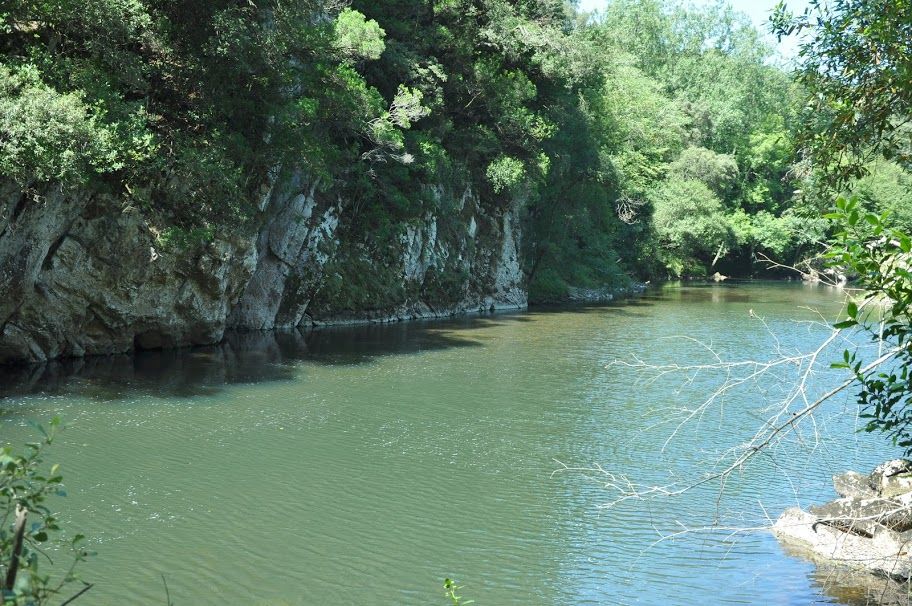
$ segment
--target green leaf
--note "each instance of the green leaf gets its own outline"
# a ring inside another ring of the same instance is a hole
[[[899,239],[899,243],[901,250],[905,253],[909,253],[912,249],[912,238],[904,234],[901,234],[898,239]]]

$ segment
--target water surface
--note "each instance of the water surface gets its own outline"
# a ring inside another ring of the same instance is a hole
[[[0,401],[0,439],[20,443],[35,437],[30,424],[59,415],[67,426],[48,458],[62,463],[70,496],[58,502],[64,527],[86,533],[98,554],[81,572],[96,585],[87,601],[96,604],[164,604],[163,573],[175,604],[444,604],[442,578],[455,577],[478,605],[582,604],[779,604],[864,603],[854,588],[828,582],[811,564],[787,554],[763,528],[785,507],[833,498],[829,476],[846,468],[865,470],[896,453],[879,438],[857,433],[851,398],[833,400],[817,416],[817,425],[759,458],[729,480],[723,492],[713,483],[676,497],[627,501],[605,508],[618,495],[597,472],[557,472],[562,464],[623,474],[640,485],[685,483],[711,469],[725,451],[747,440],[765,418],[762,406],[780,396],[792,372],[788,368],[731,394],[670,437],[683,413],[720,384],[716,373],[672,373],[650,383],[648,374],[608,363],[639,358],[655,364],[711,362],[706,344],[728,359],[772,359],[776,345],[784,352],[812,349],[826,332],[812,321],[836,317],[841,294],[819,286],[761,284],[668,286],[627,304],[289,335],[232,335],[223,346],[190,351],[92,359],[2,375],[6,397]],[[825,388],[834,377],[823,371],[810,377],[812,392]]]

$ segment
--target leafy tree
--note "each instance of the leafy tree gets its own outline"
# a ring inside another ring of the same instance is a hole
[[[0,171],[18,183],[47,182],[55,181],[68,185],[83,184],[93,175],[114,170],[122,166],[122,150],[117,149],[118,143],[114,129],[101,123],[79,93],[60,93],[43,83],[35,67],[22,67],[15,70],[0,64]]]
[[[835,235],[835,245],[829,255],[833,265],[851,274],[863,288],[861,296],[847,305],[847,318],[835,326],[842,329],[860,329],[880,345],[881,356],[872,362],[864,359],[857,351],[845,350],[843,361],[834,366],[850,369],[859,385],[858,402],[862,408],[861,417],[866,420],[865,431],[882,431],[907,454],[912,454],[912,323],[912,264],[912,238],[904,232],[891,227],[886,216],[863,212],[859,207],[858,198],[840,198],[836,201],[836,211],[830,215],[840,228]]]
[[[793,135],[784,125],[790,124],[797,90],[783,71],[769,64],[770,51],[746,18],[722,3],[703,9],[645,0],[618,0],[610,2],[604,18],[591,26],[596,47],[604,51],[605,97],[601,105],[593,105],[602,149],[602,174],[618,183],[618,207],[625,218],[648,219],[648,209],[641,202],[657,195],[654,190],[665,187],[666,179],[699,181],[707,185],[729,212],[741,210],[748,216],[764,211],[777,220],[792,207]],[[686,271],[700,274],[722,253],[727,272],[752,273],[756,240],[747,236],[714,248],[713,255],[687,255]],[[651,242],[648,231],[639,235],[637,266],[645,270],[655,255],[643,252],[668,245],[668,239]],[[663,256],[676,266],[657,270],[678,275],[683,269],[680,251]],[[792,234],[794,239],[782,248],[789,262],[803,248],[797,243],[798,234]],[[632,47],[638,50],[634,57],[627,54]]]
[[[385,49],[385,32],[375,20],[367,20],[363,14],[347,7],[341,11],[337,17],[334,26],[334,47],[340,51],[345,58],[352,60],[378,60]]]
[[[734,243],[734,234],[725,219],[721,200],[701,181],[671,178],[654,191],[651,198],[654,209],[654,226],[667,257],[668,268],[677,276],[696,271],[696,261],[708,261]]]
[[[701,182],[722,199],[730,199],[731,194],[737,183],[739,175],[739,169],[736,161],[731,155],[720,154],[704,148],[696,147],[690,147],[682,151],[675,161],[670,164],[668,169],[671,174],[683,180],[693,180]]]
[[[909,133],[905,126],[912,117],[912,81],[908,77],[912,64],[909,30],[912,25],[912,6],[907,2],[840,0],[825,3],[814,1],[804,15],[789,15],[781,4],[774,19],[780,36],[800,30],[807,34],[800,52],[800,78],[809,94],[800,140],[813,161],[818,164],[823,175],[822,185],[833,192],[851,185],[850,179],[870,173],[871,159],[880,154],[904,167],[909,166]],[[866,431],[883,431],[908,454],[912,453],[912,316],[912,272],[912,237],[891,225],[889,213],[865,212],[858,196],[837,198],[835,211],[828,215],[836,227],[835,241],[829,256],[831,264],[855,278],[862,292],[846,306],[846,319],[834,325],[841,329],[861,330],[879,345],[879,358],[866,361],[858,351],[847,350],[838,366],[849,369],[854,375]],[[868,193],[868,204],[877,205],[870,197],[871,179],[854,187]]]
[[[907,168],[912,162],[912,131],[907,127],[912,112],[912,89],[909,75],[912,71],[912,37],[908,34],[912,21],[912,4],[907,0],[812,0],[809,7],[800,15],[790,14],[781,3],[774,15],[773,23],[779,36],[803,32],[810,34],[799,50],[800,70],[798,79],[808,92],[801,141],[820,168],[827,171],[835,184],[843,184],[850,178],[865,175],[867,160],[879,153]]]
[[[486,173],[487,177],[496,193],[518,187],[523,182],[525,175],[525,169],[522,162],[518,159],[507,156],[501,156],[489,164]]]
[[[878,215],[886,213],[892,226],[907,233],[912,233],[912,175],[894,162],[880,160],[866,167],[868,174],[852,183],[849,189],[851,193],[858,197],[860,206],[868,211]]]
[[[668,242],[669,224],[653,230],[650,201],[661,198],[670,181],[704,182],[727,211],[767,212],[778,221],[792,204],[790,182],[792,135],[788,130],[794,89],[782,72],[767,63],[768,50],[742,16],[721,5],[706,10],[655,0],[612,0],[604,13],[589,21],[562,0],[358,0],[174,1],[104,0],[45,2],[10,0],[0,15],[0,172],[21,188],[41,189],[54,183],[103,190],[141,210],[169,243],[190,242],[249,229],[256,224],[263,187],[283,172],[304,174],[347,203],[336,252],[340,288],[360,284],[365,262],[374,281],[349,293],[332,288],[340,300],[368,301],[371,287],[405,298],[405,289],[390,289],[396,252],[407,224],[433,213],[443,233],[455,237],[458,216],[447,197],[427,192],[472,189],[487,215],[498,215],[521,196],[525,212],[524,262],[534,301],[577,287],[600,288],[624,285],[627,275],[666,274],[653,251]],[[678,251],[666,258],[688,258],[688,269],[701,274],[720,249],[714,240],[711,254]],[[731,259],[749,258],[749,238],[729,243]]]

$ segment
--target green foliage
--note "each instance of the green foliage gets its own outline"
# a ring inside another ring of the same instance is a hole
[[[214,239],[214,230],[211,228],[193,228],[189,230],[174,226],[171,226],[162,231],[158,237],[158,241],[161,246],[166,249],[177,250],[184,250],[210,242]]]
[[[912,6],[907,0],[864,2],[857,0],[813,1],[803,15],[790,15],[781,3],[773,17],[779,36],[802,31],[799,78],[808,93],[799,140],[816,167],[817,198],[824,199],[827,192],[851,190],[854,195],[836,198],[835,209],[825,216],[834,226],[833,244],[827,256],[831,267],[855,280],[857,288],[843,319],[833,327],[865,333],[877,346],[878,358],[866,360],[862,350],[847,350],[835,367],[850,370],[859,389],[858,398],[866,431],[883,432],[908,455],[912,453],[912,255],[912,240],[907,229],[908,170],[910,163],[910,132],[906,126],[912,116],[912,56],[909,52],[909,28],[912,24]],[[897,210],[898,226],[890,216],[893,208]],[[873,161],[880,154],[887,162]]]
[[[799,80],[807,92],[800,139],[820,169],[827,172],[836,188],[845,185],[850,179],[864,175],[870,158],[879,153],[905,167],[912,165],[912,131],[908,127],[908,118],[912,109],[912,54],[909,47],[909,29],[912,24],[912,4],[907,0],[812,0],[809,7],[800,15],[790,14],[781,2],[772,18],[779,37],[795,33],[806,35],[799,53],[800,65]]]
[[[327,313],[354,313],[368,311],[381,311],[391,309],[404,302],[408,296],[401,276],[391,268],[392,264],[383,263],[386,257],[382,249],[344,248],[335,252],[332,260],[323,269],[323,276],[320,287],[310,304],[314,310]],[[377,244],[391,253],[395,245],[381,239]]]
[[[756,229],[742,229],[742,238],[732,238],[724,217],[719,218],[719,229],[705,231],[692,224],[673,225],[681,214],[670,214],[669,189],[691,180],[706,185],[729,214],[752,216],[763,211],[767,233],[793,204],[790,174],[794,174],[793,134],[785,128],[794,113],[796,90],[786,74],[769,63],[770,51],[746,18],[722,3],[705,8],[677,6],[655,0],[611,0],[603,17],[590,28],[605,74],[603,98],[590,106],[599,137],[602,180],[616,183],[619,215],[624,221],[644,222],[649,220],[647,201],[663,200],[661,214],[654,219],[654,230],[629,228],[628,234],[638,234],[633,257],[641,271],[663,274],[706,273],[717,254],[728,261],[726,272],[752,274],[757,244]],[[782,262],[793,262],[803,249],[794,232],[775,229],[778,242],[766,251],[783,250]],[[700,198],[696,191],[677,192],[686,199]],[[667,267],[654,267],[650,260],[660,257]],[[791,233],[789,243],[780,239]],[[700,244],[701,236],[712,240]]]
[[[526,174],[525,168],[521,160],[507,156],[501,156],[489,164],[487,168],[486,175],[496,193],[499,193],[505,190],[515,190],[523,181]]]
[[[834,366],[851,369],[860,387],[858,400],[862,410],[861,417],[866,420],[865,430],[883,432],[908,455],[912,453],[912,352],[912,253],[912,236],[890,226],[887,216],[863,212],[857,197],[840,198],[836,202],[835,211],[828,216],[838,225],[834,247],[828,255],[832,265],[854,276],[865,287],[860,297],[847,305],[846,319],[834,325],[840,329],[861,329],[887,353],[872,363],[864,363],[858,353],[846,350],[843,361]]]
[[[879,161],[867,167],[867,175],[852,183],[851,192],[858,197],[860,206],[878,215],[887,213],[891,223],[894,227],[908,233],[912,233],[912,175],[895,163],[887,161]]]
[[[653,192],[651,198],[654,209],[654,226],[669,262],[669,268],[679,275],[686,267],[694,267],[697,260],[709,261],[719,248],[731,246],[735,235],[725,218],[721,201],[702,181],[671,178]]]
[[[146,213],[165,246],[184,247],[257,225],[263,193],[274,180],[298,174],[319,183],[323,194],[345,201],[339,245],[351,267],[333,266],[324,289],[355,310],[412,296],[395,286],[396,235],[411,221],[431,215],[450,221],[455,208],[425,194],[430,188],[469,191],[479,198],[480,211],[494,217],[521,197],[524,213],[523,261],[534,301],[576,288],[622,287],[630,276],[668,275],[657,259],[676,266],[671,273],[703,273],[718,251],[747,260],[756,248],[789,256],[803,249],[794,232],[783,227],[790,206],[793,138],[789,129],[796,90],[781,71],[769,64],[769,51],[746,20],[727,7],[685,8],[658,0],[612,0],[599,20],[581,19],[572,4],[554,0],[438,0],[233,2],[102,0],[52,2],[10,0],[0,16],[0,171],[23,187],[48,182],[103,189]],[[719,216],[716,202],[730,215],[753,215],[737,239],[722,219],[714,231],[706,227]],[[454,291],[457,272],[443,268],[430,290]],[[677,194],[700,208],[696,218],[673,208]]]
[[[466,295],[466,290],[470,277],[466,269],[455,264],[449,264],[441,268],[433,267],[429,268],[423,279],[420,297],[422,301],[432,304],[454,305],[462,301]]]
[[[819,218],[801,217],[793,213],[787,213],[778,217],[764,210],[751,216],[740,209],[726,218],[734,231],[738,245],[749,249],[752,254],[761,253],[770,259],[797,258],[802,247],[813,254],[827,240],[829,226],[826,221]]]
[[[0,174],[21,185],[40,183],[59,182],[69,186],[85,183],[93,175],[114,170],[123,166],[114,129],[101,123],[80,93],[60,93],[43,82],[37,69],[33,65],[13,68],[0,64]]]
[[[61,531],[56,517],[47,504],[51,496],[66,496],[58,464],[44,470],[44,448],[51,445],[59,428],[59,420],[55,418],[50,424],[48,430],[38,427],[43,437],[40,442],[28,443],[26,454],[16,454],[9,445],[0,448],[0,515],[2,522],[0,529],[0,586],[3,606],[29,606],[46,604],[55,598],[61,599],[73,596],[63,595],[75,591],[79,595],[92,586],[75,575],[75,567],[90,555],[83,547],[84,536],[77,534],[64,544],[73,552],[73,563],[61,578],[53,580],[51,575],[41,572],[40,563],[45,557],[45,550],[56,542],[52,537]],[[72,585],[82,586],[80,590],[73,590]]]
[[[0,170],[22,186],[48,181],[106,186],[149,213],[151,221],[164,227],[234,231],[245,228],[263,187],[279,167],[303,171],[327,181],[372,170],[364,161],[378,146],[402,158],[403,130],[423,114],[419,95],[408,89],[386,96],[364,80],[363,65],[381,57],[386,43],[381,25],[341,3],[300,0],[279,3],[189,2],[146,3],[135,0],[96,0],[55,3],[14,0],[4,7],[0,39],[5,61],[0,74]]]
[[[374,60],[379,59],[385,49],[385,32],[375,20],[367,20],[363,14],[347,7],[341,11],[337,17],[334,26],[335,41],[333,46],[348,60]]]
[[[720,154],[701,147],[689,147],[682,151],[678,158],[669,165],[668,170],[671,175],[682,180],[692,180],[701,182],[722,199],[726,199],[735,187],[739,176],[739,169],[734,157],[724,154]]]
[[[552,302],[566,300],[572,288],[619,290],[630,285],[629,270],[618,251],[629,247],[626,240],[632,230],[618,220],[610,193],[598,183],[587,181],[568,186],[553,184],[545,188],[543,196],[561,198],[561,202],[536,207],[530,218],[532,231],[539,239],[531,250],[532,257],[529,278],[530,296],[537,302]]]

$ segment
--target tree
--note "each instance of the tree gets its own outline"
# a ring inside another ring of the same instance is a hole
[[[673,176],[653,192],[651,198],[654,208],[654,225],[667,256],[666,264],[675,276],[694,274],[700,266],[698,260],[705,263],[734,243],[734,235],[724,216],[722,202],[702,181],[681,179]]]
[[[912,87],[909,76],[912,71],[912,3],[908,0],[813,0],[801,15],[790,14],[781,2],[773,16],[774,29],[780,37],[796,33],[806,33],[808,37],[799,50],[799,81],[808,92],[802,123],[801,142],[817,166],[830,174],[833,184],[843,185],[848,179],[866,174],[866,160],[880,154],[908,168],[912,162],[912,131],[909,127],[912,116]]]
[[[815,0],[802,16],[789,15],[780,3],[773,20],[780,36],[799,31],[809,34],[800,51],[801,64],[800,79],[809,92],[801,139],[811,159],[826,175],[824,185],[834,190],[847,185],[849,179],[868,174],[871,158],[879,154],[908,169],[912,160],[912,133],[907,126],[912,118],[912,4],[908,0],[886,1],[839,0],[827,3]],[[880,346],[881,355],[872,362],[856,351],[846,350],[839,365],[850,370],[858,384],[858,397],[867,431],[883,431],[908,454],[912,454],[912,274],[912,240],[908,234],[892,226],[889,214],[865,213],[855,198],[838,198],[835,211],[829,214],[836,227],[834,247],[828,255],[831,265],[854,278],[862,293],[847,304],[846,319],[836,325],[838,329],[862,330]]]
[[[670,164],[668,169],[670,173],[684,180],[693,180],[701,182],[722,199],[728,199],[739,177],[739,170],[736,160],[732,156],[725,154],[719,154],[708,149],[699,147],[689,147],[683,150],[676,160]]]
[[[766,361],[726,361],[707,344],[712,359],[707,363],[651,365],[639,359],[614,363],[663,375],[680,372],[692,377],[718,371],[723,383],[694,407],[687,407],[678,427],[704,417],[713,405],[720,405],[729,393],[745,385],[762,383],[782,368],[794,369],[794,378],[783,384],[775,403],[763,409],[766,416],[754,435],[715,463],[713,471],[688,483],[646,487],[597,467],[593,470],[608,477],[608,485],[619,493],[614,503],[630,499],[677,495],[713,481],[722,486],[756,456],[771,449],[838,394],[855,389],[865,432],[883,432],[907,455],[912,455],[912,236],[894,226],[887,208],[890,202],[866,200],[879,212],[869,212],[859,195],[836,198],[834,210],[824,216],[833,232],[826,258],[829,272],[851,277],[858,288],[847,297],[843,319],[830,327],[829,335],[811,352],[796,352],[784,349],[776,336],[777,355]],[[910,71],[912,12],[909,2],[866,2],[859,0],[818,1],[801,16],[789,15],[781,4],[773,20],[780,36],[801,30],[807,34],[799,55],[803,62],[798,74],[807,95],[797,142],[806,162],[815,165],[815,177],[824,193],[850,189],[869,193],[872,181],[852,181],[868,173],[878,155],[883,155],[897,167],[908,167],[908,123],[912,117],[912,79],[905,76]],[[732,216],[736,236],[747,241],[764,242],[772,252],[785,243],[775,216],[763,212],[751,217],[737,212]],[[831,368],[848,371],[842,380],[820,393],[809,390],[808,381],[829,361]],[[785,213],[781,218],[796,221],[803,231],[810,231],[806,218]],[[838,343],[848,343],[839,360],[826,360]],[[874,347],[861,348],[857,337],[867,337]],[[780,154],[772,145],[762,153]]]

